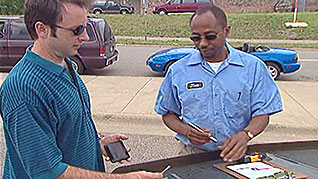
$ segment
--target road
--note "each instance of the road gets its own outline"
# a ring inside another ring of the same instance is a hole
[[[93,75],[121,76],[128,76],[151,77],[159,77],[163,75],[152,71],[146,66],[145,62],[148,57],[152,54],[160,50],[171,48],[168,46],[138,46],[140,45],[132,46],[118,45],[118,50],[120,51],[119,60],[113,65],[100,70],[90,70],[86,72],[86,74]],[[288,81],[318,81],[318,73],[316,72],[318,68],[318,51],[308,50],[296,50],[299,54],[302,65],[301,69],[295,73],[287,74],[282,74],[279,80]]]

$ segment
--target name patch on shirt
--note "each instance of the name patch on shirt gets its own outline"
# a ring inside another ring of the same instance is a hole
[[[201,89],[205,86],[204,85],[203,81],[194,81],[192,82],[188,82],[186,85],[186,86],[188,90],[195,89]]]

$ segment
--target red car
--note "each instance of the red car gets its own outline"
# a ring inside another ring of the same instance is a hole
[[[167,15],[169,13],[181,13],[194,12],[201,6],[209,5],[213,5],[214,4],[212,0],[169,0],[167,3],[155,6],[154,9],[153,13],[156,14],[165,14]]]

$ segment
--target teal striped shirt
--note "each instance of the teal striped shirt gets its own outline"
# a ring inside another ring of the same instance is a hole
[[[105,171],[99,142],[95,126],[91,116],[91,109],[89,95],[84,83],[78,74],[72,69],[75,75],[74,81],[65,67],[60,66],[42,58],[36,54],[30,51],[30,46],[25,55],[12,70],[2,85],[0,92],[0,112],[2,117],[7,148],[5,162],[3,178],[16,178],[20,179],[35,178],[55,178],[62,174],[66,169],[68,165],[74,166],[96,171]]]

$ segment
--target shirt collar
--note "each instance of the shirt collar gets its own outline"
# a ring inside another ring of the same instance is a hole
[[[225,44],[227,48],[229,53],[227,58],[224,60],[226,61],[230,64],[242,66],[244,66],[244,64],[241,59],[241,57],[238,51],[231,46],[227,41]],[[197,65],[195,64],[205,63],[205,60],[203,59],[199,50],[195,50],[197,51],[192,55],[187,65]]]
[[[34,46],[32,45],[31,45],[27,47],[26,52],[23,58],[25,58],[34,63],[35,63],[39,65],[47,70],[52,72],[58,74],[62,73],[66,68],[66,67],[56,64],[48,60],[43,58],[37,54],[31,51],[31,48]]]

